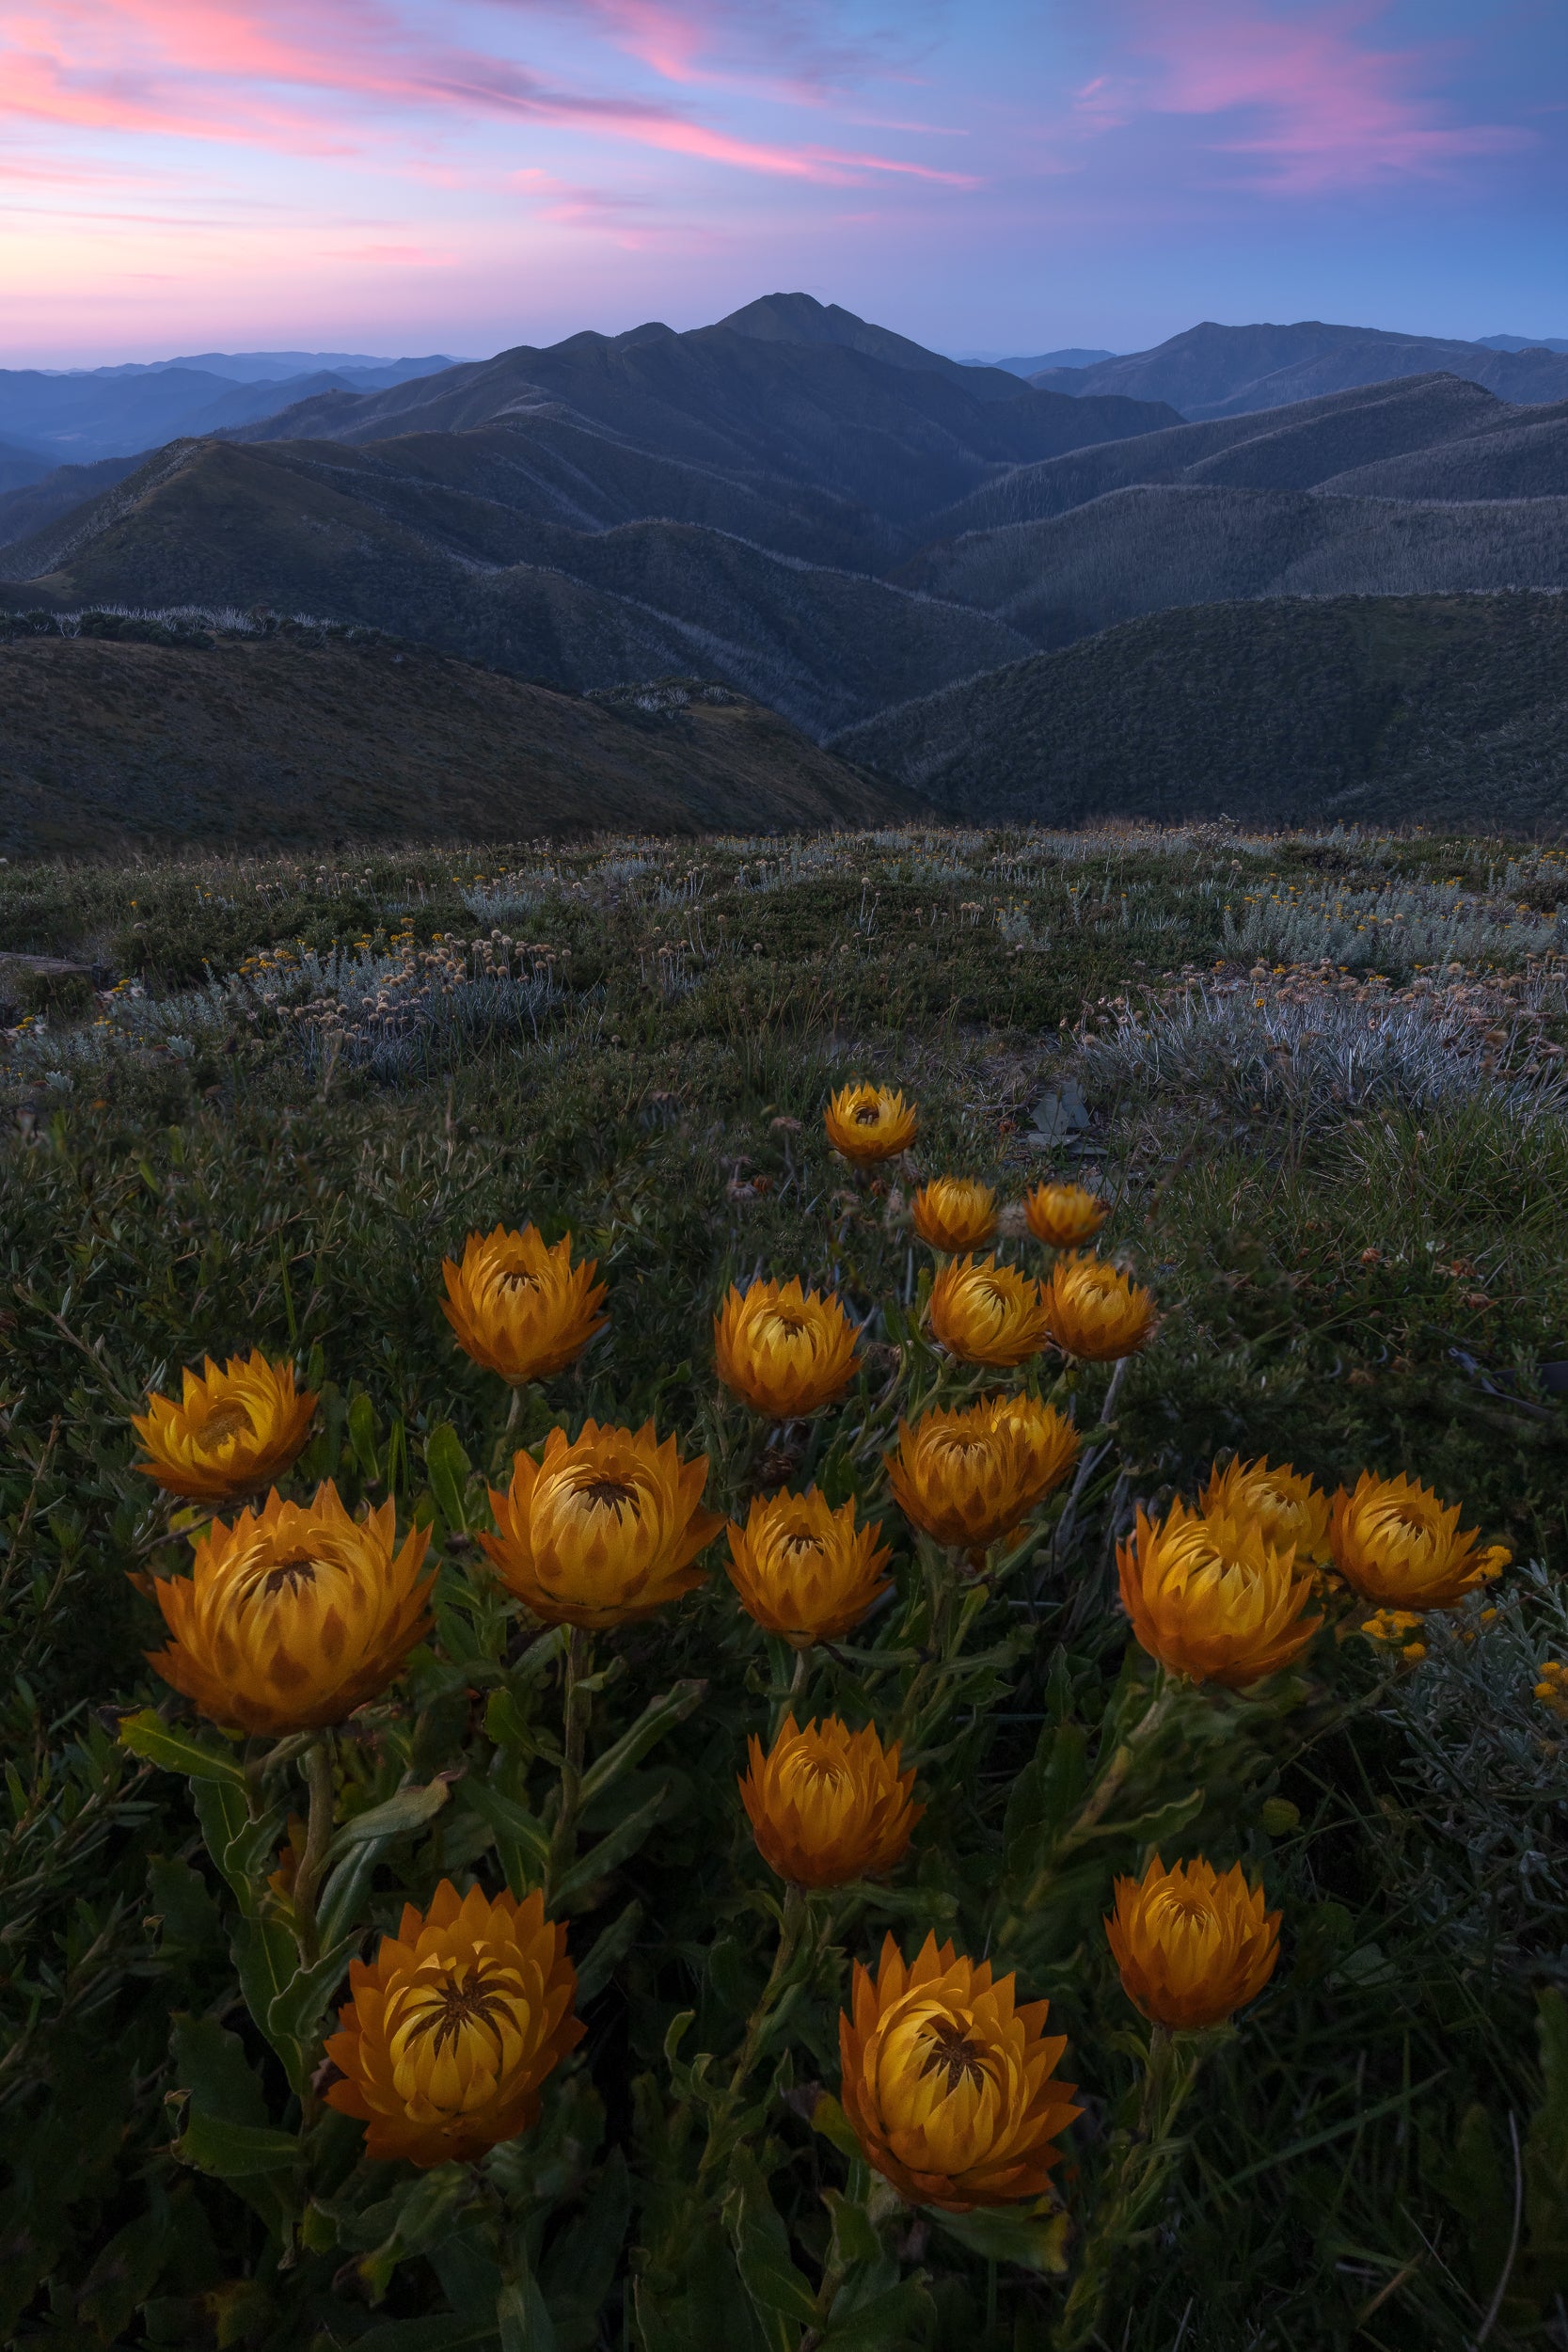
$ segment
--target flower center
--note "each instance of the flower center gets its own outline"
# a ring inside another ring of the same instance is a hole
[[[807,1532],[792,1532],[784,1537],[783,1549],[798,1554],[810,1552],[822,1553],[825,1548],[823,1540],[819,1535]]]
[[[881,1116],[879,1106],[875,1104],[863,1104],[853,1113],[853,1122],[863,1126],[871,1127],[878,1125]]]
[[[289,1559],[276,1562],[262,1579],[261,1591],[268,1597],[274,1597],[286,1588],[294,1594],[315,1581],[319,1565],[307,1554],[302,1553]]]
[[[504,2025],[515,2022],[515,2004],[518,1985],[509,1971],[476,1961],[464,1978],[453,1971],[420,1989],[420,2012],[407,2027],[406,2043],[411,2046],[428,2036],[435,2057],[445,2047],[456,2048],[470,2026],[489,2034],[499,2048]]]
[[[945,2072],[947,2095],[952,2095],[965,2078],[977,2090],[984,2084],[986,2072],[979,2044],[968,2038],[958,2021],[941,2021],[927,2027],[923,2038],[930,2044],[921,2068],[922,2076]]]
[[[237,1400],[230,1400],[215,1407],[194,1434],[194,1442],[199,1451],[210,1452],[240,1433],[254,1434],[254,1423],[246,1407]]]
[[[636,1487],[613,1477],[604,1476],[590,1481],[578,1487],[578,1491],[586,1509],[613,1509],[619,1514],[627,1509],[636,1510],[638,1496]]]
[[[503,1271],[496,1279],[495,1288],[508,1292],[516,1292],[538,1288],[538,1276],[519,1267]]]

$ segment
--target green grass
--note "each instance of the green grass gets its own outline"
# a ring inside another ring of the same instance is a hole
[[[1514,1041],[1456,1089],[1338,1102],[1308,1063],[1255,1094],[1225,1058],[1134,1084],[1135,1041],[1225,956],[1226,896],[1272,876],[1357,890],[1448,883],[1540,914],[1539,1036],[1565,1041],[1551,861],[1495,841],[909,834],[812,842],[627,843],[559,850],[0,868],[0,950],[103,961],[147,990],[75,1027],[24,1028],[0,1069],[0,1573],[12,1825],[0,1838],[0,2095],[15,2172],[0,2249],[2,2332],[24,2347],[531,2344],[495,2323],[491,2207],[470,2201],[420,2227],[415,2176],[353,2167],[353,2134],[321,2142],[304,2232],[284,2262],[264,2182],[210,2179],[168,2152],[190,2072],[170,2051],[170,2012],[215,2019],[237,2037],[275,2128],[299,2123],[280,2065],[239,2000],[226,1942],[234,1904],[197,1832],[186,1784],[114,1745],[117,1709],[170,1699],[140,1661],[160,1620],[126,1573],[182,1556],[135,1460],[126,1414],[187,1362],[258,1343],[326,1385],[293,1492],[330,1473],[352,1505],[388,1494],[443,1541],[441,1646],[417,1671],[416,1772],[512,1770],[469,1692],[505,1682],[531,1718],[526,1802],[543,1804],[559,1695],[491,1602],[474,1602],[439,1461],[449,1429],[471,1467],[463,1508],[554,1420],[656,1421],[710,1456],[709,1502],[734,1511],[763,1477],[859,1492],[896,1543],[903,1598],[863,1639],[919,1623],[908,1539],[877,1467],[902,1406],[940,1375],[909,1325],[926,1260],[890,1190],[849,1184],[820,1136],[827,1090],[870,1072],[920,1100],[919,1171],[979,1174],[1014,1198],[1047,1167],[1093,1170],[1118,1203],[1103,1243],[1155,1286],[1165,1320],[1121,1388],[1112,1439],[1060,1559],[1048,1544],[983,1611],[969,1651],[994,1655],[918,1747],[927,1818],[889,1888],[853,1891],[768,2061],[783,2069],[748,2137],[797,2266],[815,2291],[847,2160],[808,2124],[811,2084],[837,2085],[835,2022],[852,1961],[935,1928],[978,1956],[990,1939],[1066,2034],[1085,2108],[1060,2180],[1077,2265],[1137,2075],[1139,2044],[1098,1922],[1149,1841],[1260,1871],[1284,1918],[1284,1961],[1269,1992],[1206,2057],[1164,2188],[1116,2262],[1096,2343],[1131,2351],[1454,2347],[1567,2344],[1568,1908],[1555,1867],[1568,1808],[1562,1728],[1529,1695],[1540,1657],[1561,1652],[1568,1408],[1539,1377],[1568,1352],[1568,1136],[1541,1050]],[[612,1802],[666,1794],[658,1824],[571,1927],[579,1965],[606,1927],[624,1931],[538,2130],[485,2176],[541,2286],[559,2346],[797,2345],[800,2328],[748,2295],[719,2200],[693,2201],[665,2035],[691,2009],[678,2059],[734,2052],[769,1964],[768,1890],[733,1787],[781,1669],[718,1571],[682,1607],[610,1640],[620,1676],[595,1704],[594,1749],[684,1676],[708,1691]],[[1048,1901],[1016,1910],[1053,1832],[1028,1769],[1064,1724],[1103,1736],[1127,1650],[1111,1559],[1134,1501],[1190,1495],[1224,1448],[1291,1460],[1330,1486],[1367,1466],[1425,1478],[1519,1560],[1498,1619],[1391,1677],[1366,1642],[1326,1643],[1289,1689],[1196,1707],[1132,1777],[1113,1835],[1058,1871]],[[417,1036],[389,1078],[278,1012],[290,985],[229,979],[256,947],[487,932],[462,893],[510,890],[509,933],[554,955],[561,993],[538,1016]],[[609,1331],[507,1430],[505,1391],[458,1354],[437,1307],[440,1260],[472,1229],[530,1218],[597,1257],[610,1288]],[[709,1318],[727,1283],[760,1269],[837,1286],[867,1328],[874,1362],[839,1409],[777,1440],[715,1392]],[[1053,2343],[1064,2282],[975,2252],[926,2216],[881,2242],[908,2293],[849,2343],[994,2351]],[[383,1927],[447,1870],[499,1884],[498,1858],[460,1790],[431,1826],[383,1861],[367,1916]],[[906,1671],[817,1658],[811,1709],[881,1715]],[[1094,1122],[1070,1163],[1030,1144],[1031,1106],[1074,1076]],[[346,1796],[370,1802],[388,1761],[345,1740]],[[1090,1368],[1062,1391],[1093,1426],[1107,1375]],[[1154,1833],[1149,1817],[1196,1795],[1182,1827]],[[385,2241],[374,2303],[355,2265]],[[1493,1005],[1502,970],[1464,975]],[[1363,979],[1355,1019],[1387,1018]]]

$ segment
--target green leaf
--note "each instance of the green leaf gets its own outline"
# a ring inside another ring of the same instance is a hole
[[[1069,1722],[1045,1727],[1032,1759],[1020,1775],[1010,1794],[1004,1823],[1004,1875],[1010,1883],[1026,1883],[1082,1800],[1086,1778],[1085,1732],[1079,1724]]]
[[[631,2213],[631,2186],[624,2153],[615,2147],[604,2166],[592,2197],[579,2217],[557,2239],[542,2270],[541,2284],[554,2324],[561,2352],[587,2352],[599,2342],[598,2316],[614,2282]]]
[[[472,1467],[451,1423],[442,1421],[431,1430],[425,1443],[425,1462],[432,1493],[449,1528],[456,1532],[467,1530],[466,1489]]]
[[[643,1906],[634,1899],[596,1938],[577,1972],[577,1999],[579,2007],[596,1996],[610,1981],[617,1966],[633,1946],[643,1916]]]
[[[756,2159],[743,2147],[730,2158],[732,2186],[722,2204],[722,2217],[735,2249],[737,2267],[772,2352],[796,2352],[800,2328],[814,2323],[816,2307],[816,2293],[791,2259],[787,2232],[776,2210]]]
[[[302,2144],[294,2136],[270,2128],[227,2121],[215,2116],[193,2113],[182,2135],[173,2144],[172,2153],[184,2164],[221,2180],[242,2180],[261,2174],[292,2170],[302,2161]]]
[[[861,2155],[860,2143],[839,2101],[825,2090],[818,2093],[809,2118],[812,2130],[828,2138],[840,2153],[854,2160]]]
[[[201,1740],[189,1731],[167,1724],[154,1710],[146,1708],[122,1720],[119,1728],[119,1743],[144,1759],[196,1780],[221,1782],[244,1790],[245,1784],[245,1772],[230,1752]]]
[[[458,1785],[460,1803],[484,1821],[492,1831],[511,1893],[518,1899],[545,1883],[549,1856],[549,1834],[538,1818],[490,1782],[471,1774]]]
[[[594,1845],[574,1867],[565,1872],[551,1893],[551,1909],[570,1913],[589,1890],[639,1849],[654,1827],[668,1797],[668,1784],[661,1783],[652,1797]]]
[[[245,2059],[241,2040],[211,2017],[180,2012],[171,2019],[170,2056],[178,2089],[187,2096],[193,2112],[248,2125],[265,2123],[266,2108],[261,2084]]]
[[[1170,1800],[1131,1820],[1108,1819],[1079,1834],[1083,1839],[1120,1836],[1140,1844],[1154,1844],[1172,1836],[1195,1818],[1206,1801],[1207,1791],[1201,1787],[1181,1797]]]
[[[339,1830],[328,1848],[326,1859],[329,1867],[341,1859],[356,1846],[368,1841],[383,1842],[423,1826],[444,1806],[451,1793],[451,1782],[443,1775],[426,1785],[403,1788],[383,1803],[353,1817]]]
[[[909,2352],[927,2339],[933,2309],[923,2286],[914,2279],[891,2284],[862,2301],[842,2293],[834,2301],[834,2312],[821,2339],[821,2352]]]
[[[666,1733],[693,1713],[706,1696],[708,1686],[705,1680],[689,1679],[675,1685],[670,1692],[652,1699],[632,1727],[596,1760],[581,1780],[580,1805],[583,1811],[626,1772],[634,1767]]]
[[[1063,2276],[1068,2268],[1067,2248],[1072,2224],[1065,2211],[1047,2208],[992,2207],[959,2215],[933,2211],[931,2215],[939,2229],[982,2259],[1009,2263],[1043,2275]]]
[[[380,1467],[376,1451],[377,1417],[370,1397],[361,1391],[351,1399],[347,1414],[347,1430],[353,1454],[367,1480],[374,1483],[380,1476]]]
[[[202,1780],[193,1783],[193,1804],[207,1849],[215,1866],[235,1895],[245,1917],[255,1917],[260,1910],[262,1890],[283,1831],[283,1813],[277,1807],[253,1818],[249,1811],[245,1788],[227,1781]]]
[[[502,2352],[557,2352],[556,2334],[537,2284],[531,2272],[503,2285],[497,2299],[496,2313]]]
[[[347,1961],[360,1940],[356,1932],[337,1942],[309,1967],[301,1967],[293,1935],[278,1921],[265,1917],[237,1920],[231,1933],[231,1947],[242,1990],[253,2019],[281,2060],[293,2090],[303,2097],[320,2054],[320,2023],[332,1993],[343,1977]]]

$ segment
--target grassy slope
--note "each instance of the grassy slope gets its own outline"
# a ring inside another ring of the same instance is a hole
[[[368,838],[521,837],[605,827],[673,831],[864,822],[905,803],[902,795],[857,775],[756,704],[694,705],[646,721],[412,648],[310,637],[222,637],[210,648],[46,637],[0,645],[0,701],[8,714],[0,754],[0,850],[12,857],[135,841],[327,842],[348,831]]]
[[[888,714],[837,739],[847,755],[899,778],[951,810],[1067,824],[1093,813],[1164,818],[1227,811],[1251,823],[1308,821],[1333,815],[1373,820],[1528,828],[1567,823],[1568,597],[1522,593],[1494,596],[1344,598],[1217,604],[1143,618]]]

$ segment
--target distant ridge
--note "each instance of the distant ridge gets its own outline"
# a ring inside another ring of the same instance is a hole
[[[1111,394],[1166,401],[1189,420],[1198,421],[1275,406],[1403,376],[1449,372],[1517,404],[1568,400],[1568,358],[1555,349],[1515,351],[1505,346],[1507,338],[1481,344],[1309,321],[1290,325],[1224,326],[1208,321],[1146,352],[1125,355],[1085,369],[1049,369],[1030,378],[1031,383],[1075,396]]]

